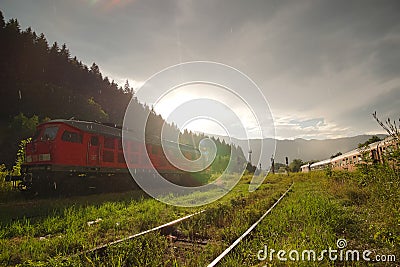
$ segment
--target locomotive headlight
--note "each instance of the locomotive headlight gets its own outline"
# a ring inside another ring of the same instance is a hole
[[[49,153],[47,154],[40,154],[39,157],[39,161],[50,161],[51,159],[51,157]]]
[[[28,155],[30,156],[26,156],[26,162],[28,163],[32,162],[32,156]]]

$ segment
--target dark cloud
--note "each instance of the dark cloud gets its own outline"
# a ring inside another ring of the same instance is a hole
[[[397,37],[391,38],[390,37],[386,40],[382,40],[382,41],[377,49],[375,49],[372,55],[372,60],[373,74],[375,74],[376,78],[383,82],[392,78],[399,76],[400,72],[400,35],[395,36]]]
[[[337,112],[338,117],[337,120],[344,124],[350,125],[353,131],[359,131],[359,129],[371,129],[371,131],[382,131],[381,127],[373,120],[372,113],[376,111],[379,118],[383,121],[387,119],[387,118],[396,119],[400,118],[400,85],[399,87],[395,87],[383,92],[378,93],[368,104],[359,105],[357,99],[354,99],[354,106],[344,112]],[[359,96],[362,98],[362,95]]]
[[[369,115],[373,109],[395,117],[399,107],[400,69],[400,1],[373,1],[367,0],[339,1],[243,1],[239,0],[211,1],[145,1],[121,0],[115,6],[104,0],[40,1],[6,0],[2,5],[5,18],[17,17],[24,28],[31,25],[36,32],[44,32],[51,42],[67,43],[71,53],[90,65],[94,60],[108,76],[122,81],[126,78],[142,81],[164,68],[182,62],[194,60],[210,60],[232,65],[247,74],[260,86],[271,106],[273,113],[278,117],[293,116],[292,121],[305,124],[322,123],[319,128],[326,137],[335,131],[350,135],[353,126],[362,132],[373,131]],[[309,130],[307,126],[294,130],[292,126],[282,126],[286,136],[299,136]]]

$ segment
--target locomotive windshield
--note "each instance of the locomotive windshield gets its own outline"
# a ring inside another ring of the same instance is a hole
[[[40,127],[39,130],[38,128],[32,138],[33,141],[36,141],[40,135],[42,131],[42,130]]]
[[[42,135],[41,139],[42,141],[47,140],[54,140],[57,134],[58,130],[59,127],[57,126],[46,127]]]

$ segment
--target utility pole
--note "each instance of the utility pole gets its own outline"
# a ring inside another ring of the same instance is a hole
[[[271,168],[272,174],[275,174],[274,159],[273,154],[271,157]]]
[[[286,163],[286,167],[287,175],[289,175],[289,165],[288,167],[289,163],[289,160],[287,156],[285,158]]]
[[[248,160],[251,165],[251,158],[252,150],[250,149],[248,153],[249,153],[249,159]]]

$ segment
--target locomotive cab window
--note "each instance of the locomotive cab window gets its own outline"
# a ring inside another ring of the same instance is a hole
[[[71,132],[66,130],[66,131],[63,132],[61,139],[64,141],[74,143],[80,143],[82,142],[82,138],[81,135],[75,132]]]
[[[41,138],[42,141],[49,140],[54,140],[56,137],[58,131],[58,127],[56,126],[51,126],[53,127],[48,127],[45,129]]]
[[[42,129],[37,129],[35,132],[34,136],[32,138],[33,141],[36,141],[40,135],[42,131]]]
[[[99,140],[97,136],[92,136],[90,140],[90,144],[93,146],[98,146],[99,144]]]

